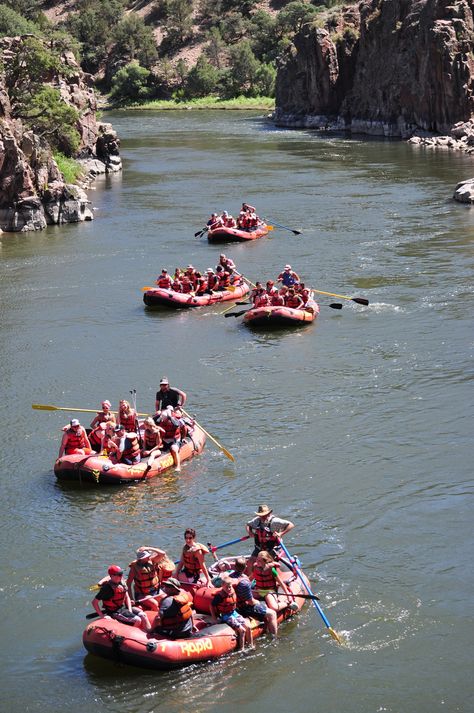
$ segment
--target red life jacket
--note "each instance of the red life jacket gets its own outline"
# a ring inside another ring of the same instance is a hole
[[[97,413],[98,423],[105,423],[116,420],[115,419],[115,417],[113,413],[109,411],[110,412],[104,412],[102,411]]]
[[[158,279],[157,283],[158,287],[168,289],[171,287],[172,281],[169,275],[161,275]]]
[[[136,427],[136,415],[133,410],[130,415],[123,415],[121,412],[119,415],[119,421],[120,425],[123,425],[126,431],[134,431]]]
[[[286,306],[294,309],[303,307],[302,306],[302,302],[301,298],[297,295],[293,295],[289,295],[286,300]]]
[[[127,459],[137,463],[140,459],[140,447],[138,438],[136,433],[127,433],[125,439],[125,447],[121,457],[122,460]]]
[[[222,287],[227,288],[230,284],[230,278],[229,273],[228,273],[224,271],[219,277],[219,287]]]
[[[114,587],[110,581],[109,584],[114,590],[113,596],[109,599],[102,602],[105,610],[108,613],[113,613],[119,610],[124,604],[125,598],[127,591],[126,586],[122,582]]]
[[[261,567],[257,564],[254,564],[253,575],[256,581],[256,589],[276,589],[276,580],[272,570],[275,565]]]
[[[284,300],[282,296],[277,293],[271,295],[271,305],[276,306],[283,306],[284,304]]]
[[[100,426],[93,429],[89,434],[89,439],[91,446],[94,450],[100,450],[102,443],[103,436],[105,432]]]
[[[193,291],[193,283],[191,282],[186,281],[181,283],[183,284],[181,285],[183,294],[184,293],[191,293],[189,292]]]
[[[259,526],[255,531],[255,538],[257,543],[264,549],[271,549],[279,544],[279,540],[275,533],[272,532],[269,527],[265,526]]]
[[[219,615],[229,614],[236,609],[237,599],[236,595],[234,590],[230,593],[222,589],[219,593],[222,598],[222,601],[216,604],[215,607]]]
[[[182,292],[182,288],[181,283],[178,279],[175,279],[172,284],[171,286],[174,291],[178,292]]]
[[[264,293],[256,297],[254,304],[254,308],[268,306],[270,303],[270,299],[267,293]]]
[[[68,437],[65,452],[68,455],[74,453],[75,450],[80,449],[88,448],[88,444],[87,444],[84,430],[81,428],[77,433],[71,428],[66,431]]]
[[[178,629],[187,621],[192,617],[192,610],[189,602],[189,598],[187,593],[183,591],[176,595],[172,596],[173,601],[176,603],[177,607],[176,613],[172,615],[165,612],[160,621],[160,626],[164,629]]]
[[[195,552],[191,552],[189,546],[185,545],[182,552],[182,556],[184,564],[184,568],[191,574],[197,574],[201,572],[201,565],[199,561]]]
[[[135,587],[135,596],[139,595],[144,596],[150,594],[150,590],[157,590],[160,582],[158,574],[155,566],[151,561],[142,566],[140,566],[136,560],[130,564],[130,567],[133,571],[133,579]]]
[[[163,435],[163,441],[175,441],[179,439],[181,431],[180,426],[176,426],[172,423],[170,419],[167,419],[160,424],[162,428],[164,428],[165,432]]]
[[[205,293],[208,287],[208,283],[206,279],[204,278],[200,278],[199,277],[196,291],[196,295],[200,295]]]
[[[215,274],[209,274],[208,279],[208,288],[212,290],[216,288],[217,287],[219,283],[219,279],[217,275]]]
[[[161,435],[154,431],[150,431],[145,429],[143,438],[144,450],[150,450],[156,446],[161,444],[161,436],[158,440],[157,436]]]

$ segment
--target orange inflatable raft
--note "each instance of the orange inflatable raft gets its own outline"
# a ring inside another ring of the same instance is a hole
[[[249,326],[262,327],[298,326],[306,323],[313,322],[319,314],[320,309],[312,294],[304,309],[296,309],[284,306],[264,306],[251,309],[247,311],[244,315],[243,321]]]
[[[188,308],[205,306],[226,301],[239,300],[249,292],[249,286],[245,283],[233,286],[229,289],[214,292],[210,294],[199,295],[195,296],[194,293],[182,293],[169,289],[154,287],[146,291],[143,296],[143,300],[146,306],[150,307],[161,306],[165,306],[173,308]]]
[[[101,617],[87,626],[83,634],[83,643],[88,652],[101,657],[140,667],[167,670],[218,658],[237,649],[237,636],[232,628],[223,623],[215,624],[208,614],[210,603],[217,589],[213,587],[201,587],[194,594],[194,607],[198,612],[193,619],[197,630],[190,638],[173,640],[154,634],[149,634],[138,628],[121,623],[107,616]],[[281,575],[289,589],[296,595],[305,593],[303,583],[290,571],[283,571]],[[279,623],[292,616],[303,607],[305,600],[296,598],[297,610],[286,608],[279,613],[278,619]],[[254,619],[249,619],[255,640],[265,632],[265,623]],[[151,623],[154,618],[154,612],[146,612]]]
[[[207,235],[209,242],[243,242],[260,238],[267,234],[269,230],[268,226],[264,223],[251,229],[231,228],[222,226],[212,230],[208,230]]]
[[[173,456],[169,451],[163,453],[155,459],[150,469],[147,468],[147,457],[135,465],[127,465],[123,463],[114,463],[107,457],[94,453],[90,455],[64,455],[55,462],[54,469],[56,477],[60,480],[101,484],[121,484],[132,483],[156,477],[174,466]],[[181,462],[185,461],[202,452],[206,441],[206,434],[195,424],[192,435],[188,436],[181,442],[180,451]]]

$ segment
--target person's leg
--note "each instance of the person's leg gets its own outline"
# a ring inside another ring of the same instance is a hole
[[[268,632],[273,638],[277,638],[278,630],[277,612],[267,607],[267,611],[264,619],[266,623]]]
[[[180,459],[179,448],[177,444],[173,444],[170,449],[173,456],[173,457],[177,472],[180,472],[181,468],[180,467]]]

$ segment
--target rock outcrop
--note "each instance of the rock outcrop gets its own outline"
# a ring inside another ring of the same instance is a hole
[[[279,125],[304,127],[408,138],[419,130],[450,135],[454,125],[468,121],[474,117],[474,6],[471,0],[363,0],[358,5],[334,9],[323,27],[307,24],[298,34],[279,67],[277,78],[275,122]]]
[[[24,122],[16,116],[12,108],[6,83],[0,77],[0,229],[7,231],[23,231],[43,229],[48,224],[59,224],[93,219],[93,213],[85,190],[79,186],[66,183],[53,157],[47,140],[28,129]],[[77,157],[85,161],[92,160],[95,166],[91,175],[121,170],[118,138],[111,125],[98,123],[96,119],[96,101],[89,76],[84,74],[77,63],[72,52],[65,51],[60,58],[65,71],[50,78],[48,83],[59,91],[63,101],[78,110],[79,118],[76,127],[81,137]],[[0,39],[0,58],[4,63],[12,60],[24,41],[23,37],[7,38]]]

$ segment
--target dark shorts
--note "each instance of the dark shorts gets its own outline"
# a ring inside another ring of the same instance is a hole
[[[246,605],[239,608],[239,613],[245,617],[251,617],[263,621],[267,613],[268,609],[265,603],[261,602],[255,605]]]
[[[141,621],[141,617],[138,615],[141,610],[135,607],[130,610],[125,607],[124,607],[109,615],[113,618],[122,623],[133,625]]]
[[[264,547],[256,545],[253,551],[251,556],[256,558],[258,555],[260,551],[265,551],[269,552],[274,558],[277,554],[278,543],[273,546],[267,546],[269,547],[264,546]]]

